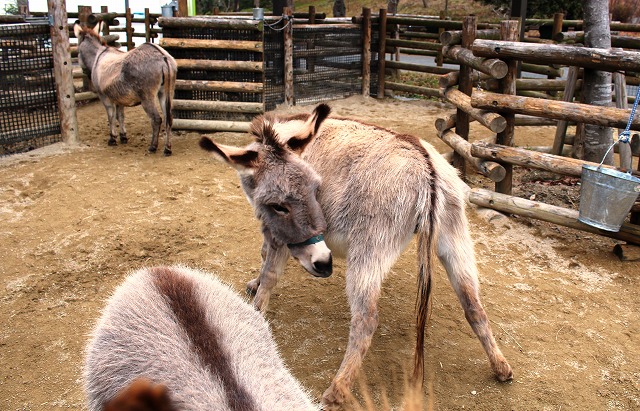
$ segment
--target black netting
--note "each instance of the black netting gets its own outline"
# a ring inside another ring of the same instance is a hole
[[[0,156],[32,150],[61,140],[60,126],[53,69],[53,61],[49,27],[45,25],[15,24],[17,25],[0,25]]]
[[[170,38],[200,39],[213,40],[234,40],[262,42],[262,32],[255,30],[248,30],[225,28],[173,28],[165,27],[163,31],[163,37]],[[261,52],[234,50],[200,49],[185,48],[168,48],[169,53],[176,59],[261,62],[263,57]],[[263,80],[263,72],[195,69],[179,69],[177,78],[184,80],[217,81],[261,84]],[[202,90],[180,90],[176,89],[174,99],[211,101],[263,103],[263,97],[261,92],[237,92]],[[184,119],[243,121],[249,121],[253,118],[253,114],[213,111],[173,110],[174,118]]]

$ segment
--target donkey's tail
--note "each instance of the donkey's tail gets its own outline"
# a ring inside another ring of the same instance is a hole
[[[422,215],[424,219],[418,228],[418,263],[419,267],[418,282],[418,290],[416,300],[416,343],[414,357],[414,365],[413,384],[417,386],[421,386],[424,378],[424,345],[426,329],[431,313],[432,276],[436,227],[436,211],[437,203],[436,198],[435,179],[431,183],[429,203],[429,210]]]
[[[176,80],[176,69],[174,62],[173,66],[166,55],[164,58],[167,67],[167,71],[164,77],[165,104],[165,127],[172,127],[173,123],[172,108],[172,103],[174,96],[174,92]]]

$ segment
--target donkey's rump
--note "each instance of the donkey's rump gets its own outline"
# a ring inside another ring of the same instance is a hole
[[[109,300],[88,347],[84,373],[89,410],[101,410],[103,406],[134,381],[143,378],[166,386],[172,403],[180,410],[200,410],[233,409],[239,406],[248,409],[315,409],[305,391],[287,370],[280,357],[266,320],[227,286],[209,274],[183,267],[158,267],[139,270],[128,277]]]

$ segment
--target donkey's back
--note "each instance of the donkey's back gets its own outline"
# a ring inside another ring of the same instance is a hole
[[[224,410],[228,409],[265,410],[316,409],[308,395],[283,364],[267,324],[263,317],[230,289],[212,276],[205,273],[182,267],[159,267],[139,270],[127,278],[110,299],[98,324],[88,348],[84,374],[89,410],[101,410],[120,393],[130,391],[143,379],[167,386],[170,402],[179,410]]]

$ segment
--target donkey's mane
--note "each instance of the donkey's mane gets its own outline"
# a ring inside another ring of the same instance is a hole
[[[250,128],[250,132],[254,137],[256,141],[264,145],[272,148],[279,152],[284,150],[284,146],[278,141],[278,134],[274,127],[275,124],[279,121],[273,113],[267,113],[257,117],[252,122]]]

